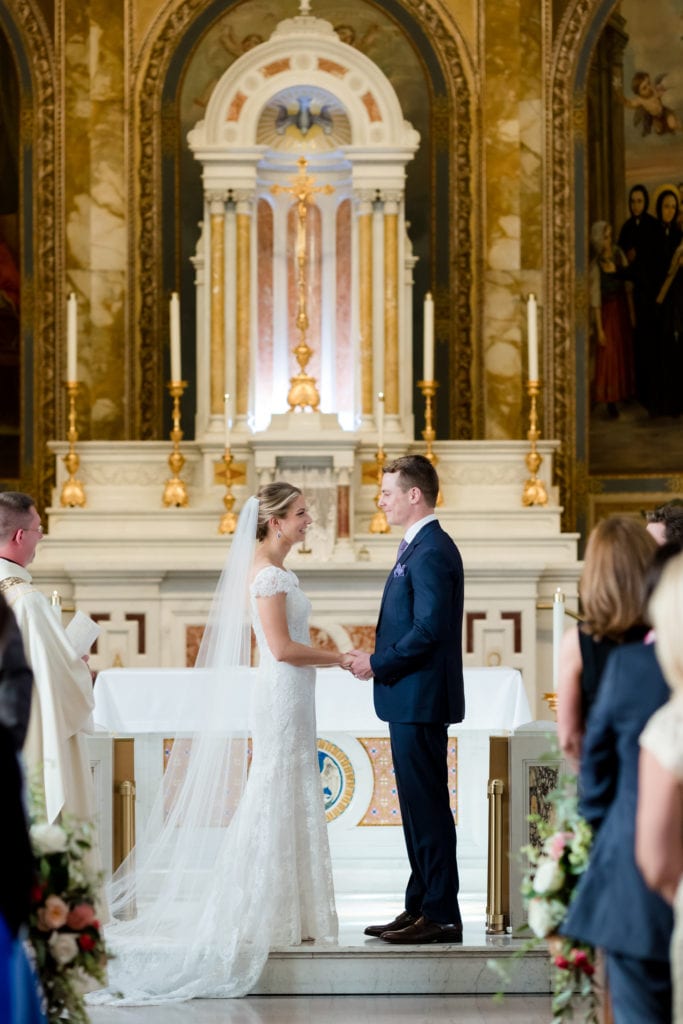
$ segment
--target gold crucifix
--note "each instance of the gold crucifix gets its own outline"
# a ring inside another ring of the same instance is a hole
[[[298,269],[298,304],[296,324],[300,336],[298,344],[293,351],[301,371],[290,379],[291,386],[288,396],[288,403],[292,409],[309,407],[314,410],[318,407],[320,400],[315,378],[306,373],[305,369],[313,353],[306,340],[309,324],[306,301],[306,254],[307,216],[309,207],[314,201],[315,193],[330,194],[335,191],[333,185],[314,186],[315,179],[307,173],[308,162],[305,157],[300,157],[297,162],[299,173],[293,177],[291,186],[273,185],[270,190],[273,194],[285,193],[291,195],[296,200],[297,216],[296,256]]]

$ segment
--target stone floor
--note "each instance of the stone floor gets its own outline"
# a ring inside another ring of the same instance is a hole
[[[461,897],[464,932],[463,946],[389,947],[386,943],[363,936],[363,928],[366,923],[389,920],[402,908],[400,896],[357,895],[337,897],[340,925],[339,944],[332,953],[329,948],[302,947],[274,952],[253,995],[237,1000],[195,1000],[185,1003],[146,1007],[89,1007],[91,1024],[319,1024],[451,1024],[515,1024],[548,1024],[551,1018],[546,952],[539,950],[535,957],[516,962],[511,972],[510,994],[499,1004],[492,995],[500,982],[486,966],[489,958],[510,953],[522,943],[506,935],[488,937],[485,932],[485,898],[479,894]]]
[[[184,1004],[139,1008],[94,1007],[89,1009],[91,1024],[549,1024],[552,1016],[549,996],[533,995],[510,995],[498,1006],[491,996],[426,996],[422,995],[378,996],[278,996],[264,997],[252,996],[238,1000],[195,1000]]]

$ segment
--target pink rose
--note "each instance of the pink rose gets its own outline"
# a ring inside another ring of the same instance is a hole
[[[595,967],[591,964],[585,951],[581,950],[572,950],[574,965],[585,973],[586,975],[591,976],[595,973]]]
[[[87,903],[81,903],[73,907],[70,911],[66,922],[69,928],[75,931],[81,931],[85,928],[94,924],[95,919],[94,910],[91,904]]]
[[[47,897],[44,907],[40,908],[37,913],[38,925],[39,930],[47,932],[59,929],[65,925],[69,914],[68,907],[60,897],[52,895]]]
[[[560,859],[567,844],[573,837],[573,833],[569,832],[556,832],[551,838],[549,843],[548,852],[549,856],[554,860]]]

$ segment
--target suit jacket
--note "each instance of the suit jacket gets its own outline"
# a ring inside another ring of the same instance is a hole
[[[370,660],[374,678],[374,702],[378,717],[385,721],[401,723],[420,722],[452,723],[462,721],[465,713],[461,642],[464,586],[462,561],[457,547],[436,520],[423,526],[404,552],[389,576],[385,586],[377,626],[375,651]]]
[[[580,811],[597,832],[590,855],[590,861],[561,929],[563,933],[613,952],[643,959],[667,961],[673,920],[671,909],[662,898],[647,888],[636,865],[634,856],[640,733],[653,713],[669,699],[669,690],[657,661],[653,644],[624,644],[610,654],[596,700],[589,716],[584,740],[579,781]]]

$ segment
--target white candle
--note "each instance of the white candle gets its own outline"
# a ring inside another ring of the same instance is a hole
[[[426,382],[434,380],[434,306],[431,293],[427,292],[424,301],[423,326],[423,378]]]
[[[229,393],[225,393],[224,398],[224,444],[225,448],[230,448],[230,444],[232,423],[232,416],[231,397]]]
[[[77,382],[77,302],[75,293],[71,292],[68,297],[67,304],[67,380],[70,382]]]
[[[529,295],[527,305],[527,319],[528,329],[527,333],[528,353],[528,375],[530,381],[539,381],[538,354],[537,311],[537,303],[535,295],[533,293]]]
[[[384,402],[385,400],[383,392],[379,392],[377,398],[378,396],[377,412],[376,417],[377,421],[378,441],[378,448],[383,449],[384,433]]]
[[[553,598],[553,690],[557,690],[559,674],[560,645],[564,631],[565,597],[561,589],[557,588]]]
[[[182,381],[181,370],[180,320],[179,297],[177,292],[172,292],[170,302],[170,344],[171,366],[171,382],[178,382]]]

